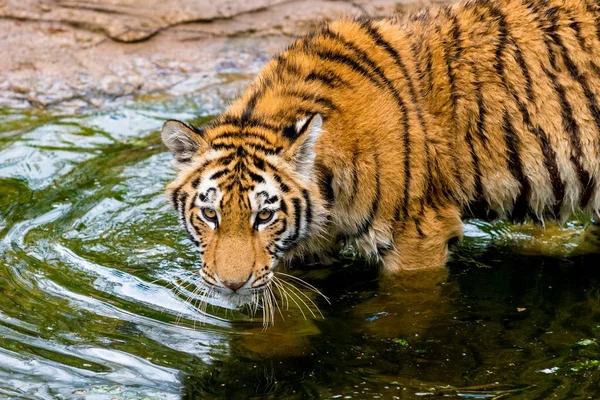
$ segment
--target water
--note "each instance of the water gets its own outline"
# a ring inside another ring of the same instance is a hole
[[[293,303],[278,316],[275,327],[263,332],[260,319],[213,303],[206,316],[185,303],[186,296],[173,291],[179,277],[194,271],[200,263],[161,191],[173,176],[169,155],[161,148],[158,130],[167,116],[206,122],[244,82],[233,80],[192,97],[129,102],[118,109],[75,115],[0,109],[0,397],[15,398],[163,399],[194,398],[302,398],[407,399],[440,396],[451,398],[581,399],[600,397],[600,255],[585,231],[585,222],[572,221],[564,231],[553,227],[548,235],[535,228],[473,222],[466,225],[467,239],[456,247],[447,272],[403,274],[393,282],[377,282],[377,268],[347,253],[332,267],[296,265],[290,272],[318,287],[332,302],[306,292],[317,303],[325,318],[313,318],[308,311],[306,321]]]

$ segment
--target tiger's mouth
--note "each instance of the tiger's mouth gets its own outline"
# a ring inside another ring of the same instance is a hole
[[[254,304],[259,302],[258,298],[260,298],[264,293],[266,289],[266,285],[265,287],[256,289],[246,289],[238,291],[222,290],[218,293],[216,293],[216,297],[220,300],[226,303],[230,306],[237,308],[241,308],[245,306],[251,306]]]
[[[257,286],[252,286],[251,278],[243,285],[233,289],[224,285],[217,276],[215,281],[208,280],[202,277],[201,282],[201,289],[205,296],[216,299],[232,307],[239,308],[246,306],[254,306],[255,309],[262,306],[262,302],[261,298],[265,292],[270,290],[270,286],[274,283],[272,279],[266,281]]]

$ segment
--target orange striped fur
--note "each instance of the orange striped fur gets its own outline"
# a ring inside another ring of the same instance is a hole
[[[381,20],[339,20],[299,40],[268,63],[242,96],[211,124],[200,130],[172,121],[166,123],[162,137],[175,156],[179,174],[168,190],[182,222],[203,255],[202,275],[206,284],[225,295],[267,286],[280,259],[307,254],[325,254],[341,241],[379,259],[387,272],[445,265],[449,240],[461,236],[463,217],[562,220],[578,209],[598,216],[600,203],[600,7],[594,0],[473,0],[408,16]],[[273,212],[271,221],[257,224],[255,218],[264,207]],[[201,208],[215,209],[218,219],[213,225],[202,216]],[[269,193],[257,193],[257,186]]]

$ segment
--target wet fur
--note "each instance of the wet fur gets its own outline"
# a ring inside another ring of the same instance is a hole
[[[180,174],[168,190],[186,228],[205,256],[206,274],[214,273],[215,252],[206,259],[206,251],[218,240],[237,240],[240,250],[222,259],[234,269],[243,264],[243,270],[226,272],[234,276],[275,268],[277,259],[309,254],[325,254],[341,240],[381,261],[387,272],[445,265],[450,239],[462,236],[462,219],[472,217],[547,220],[563,220],[578,209],[597,216],[600,210],[600,9],[593,0],[475,0],[403,17],[375,20],[339,20],[299,40],[268,63],[242,96],[208,127],[188,133],[198,144],[192,157],[185,151],[174,151]],[[219,232],[193,226],[196,183],[208,164],[227,169],[240,168],[270,176],[287,205],[284,218],[288,226],[300,226],[300,233],[283,252],[257,253],[256,248],[282,242],[289,231],[259,238],[238,220],[247,220],[246,190],[256,183],[251,173],[239,172],[239,185],[223,179],[222,186],[233,200],[222,210],[230,226]],[[317,141],[306,147],[307,137],[296,129],[297,122],[318,115],[324,120]],[[239,260],[253,260],[249,267]]]

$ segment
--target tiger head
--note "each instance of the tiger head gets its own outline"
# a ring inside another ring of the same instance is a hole
[[[197,248],[202,258],[200,273],[202,287],[233,305],[242,305],[248,303],[272,283],[275,269],[286,254],[290,254],[309,236],[314,234],[325,217],[314,175],[315,147],[322,129],[322,117],[316,113],[285,126],[273,125],[265,121],[245,121],[241,118],[222,116],[201,130],[178,121],[166,121],[162,131],[162,140],[173,156],[173,164],[177,171],[177,178],[167,186],[167,191],[173,206],[178,213],[180,222]]]

